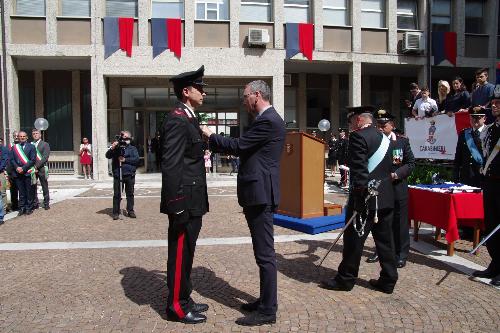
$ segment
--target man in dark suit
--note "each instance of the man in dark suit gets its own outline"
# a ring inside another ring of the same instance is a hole
[[[48,166],[46,165],[50,155],[50,148],[49,144],[41,139],[41,132],[37,129],[32,129],[32,136],[33,140],[32,144],[35,146],[36,151],[36,155],[35,172],[36,176],[40,182],[42,189],[44,200],[44,209],[46,210],[50,209],[49,202],[50,200],[48,184]],[[39,206],[39,202],[37,192],[37,183],[35,183],[32,190],[34,195],[33,209],[37,209]]]
[[[337,157],[339,166],[341,165],[345,166],[347,163],[347,155],[348,139],[346,135],[346,129],[342,128],[339,128],[339,139],[337,140],[336,147]],[[347,170],[339,167],[339,171],[341,177],[339,186],[343,187],[347,186]]]
[[[10,158],[14,173],[15,180],[19,193],[19,215],[29,215],[32,213],[33,205],[33,199],[32,184],[36,181],[35,170],[34,166],[36,161],[36,153],[35,146],[27,142],[28,137],[26,131],[19,131],[18,134],[19,144],[14,144],[10,153]]]
[[[480,138],[481,134],[485,128],[485,109],[469,107],[470,122],[471,127],[463,130],[459,135],[457,143],[454,164],[454,182],[465,184],[470,186],[481,187],[481,178],[480,169],[483,164],[481,139]]]
[[[394,206],[392,226],[397,264],[397,268],[402,268],[406,265],[406,261],[409,253],[410,243],[408,216],[408,189],[407,178],[411,173],[415,166],[415,160],[408,138],[394,133],[395,126],[394,123],[394,116],[385,110],[378,110],[374,115],[380,131],[390,139],[393,144],[391,153],[392,159],[392,168],[391,175],[394,194]],[[366,260],[370,263],[377,262],[379,257],[376,252]]]
[[[9,150],[9,157],[8,162],[6,168],[7,174],[9,179],[8,179],[10,187],[11,204],[10,209],[11,211],[15,211],[19,210],[19,192],[15,181],[16,177],[16,172],[15,168],[12,163],[10,157],[12,149],[14,145],[19,143],[18,132],[13,130],[12,137],[12,144],[8,146]]]
[[[162,179],[161,202],[160,212],[168,215],[169,222],[168,233],[167,283],[169,290],[169,295],[167,301],[169,319],[189,324],[195,324],[205,322],[207,317],[200,312],[208,311],[208,305],[194,302],[190,296],[192,291],[192,286],[190,278],[197,239],[202,226],[202,216],[209,210],[204,160],[203,140],[194,109],[202,105],[205,94],[203,90],[205,84],[202,79],[204,72],[203,66],[196,71],[183,73],[171,78],[178,101],[173,111],[167,114],[160,130]]]
[[[365,107],[352,108],[348,118],[352,131],[349,138],[349,155],[348,166],[350,170],[350,193],[347,206],[346,221],[350,219],[355,210],[358,214],[353,223],[345,230],[344,237],[343,257],[338,269],[338,274],[332,279],[321,282],[321,287],[332,290],[350,291],[353,287],[358,276],[359,266],[365,240],[371,230],[380,259],[380,264],[382,269],[378,280],[373,279],[368,282],[376,289],[388,294],[392,293],[398,278],[392,232],[392,227],[394,200],[393,189],[391,182],[392,158],[391,141],[373,126],[373,117],[371,113],[367,113]],[[378,189],[379,195],[368,199],[368,185],[371,180],[381,181]]]
[[[270,88],[264,81],[258,80],[246,85],[243,96],[245,105],[249,113],[255,116],[255,120],[251,124],[246,132],[238,139],[225,137],[212,133],[206,126],[202,126],[203,134],[208,137],[211,149],[228,153],[240,157],[240,168],[237,178],[238,190],[238,200],[243,209],[251,234],[255,259],[259,267],[260,283],[260,296],[256,302],[242,305],[242,309],[251,313],[247,316],[236,320],[237,325],[252,326],[272,323],[276,322],[277,300],[277,274],[273,230],[273,213],[279,202],[280,196],[279,175],[281,154],[283,149],[285,134],[285,122],[270,103]]]

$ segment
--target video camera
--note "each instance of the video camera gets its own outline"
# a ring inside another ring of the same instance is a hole
[[[115,135],[115,138],[118,143],[118,147],[120,150],[120,156],[124,156],[125,152],[125,148],[127,145],[127,144],[126,140],[130,140],[129,138],[125,138],[123,133],[118,134],[120,135]]]

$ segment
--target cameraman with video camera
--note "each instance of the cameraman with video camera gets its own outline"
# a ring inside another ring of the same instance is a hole
[[[136,218],[136,215],[134,211],[134,191],[136,168],[139,163],[139,155],[136,147],[131,145],[131,136],[129,131],[121,131],[120,135],[117,135],[115,140],[105,155],[108,159],[112,159],[113,185],[114,192],[113,199],[113,210],[112,212],[113,220],[119,220],[122,183],[124,183],[127,201],[127,215],[131,218]]]

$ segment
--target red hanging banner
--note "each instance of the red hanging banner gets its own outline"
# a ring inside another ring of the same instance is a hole
[[[119,25],[120,49],[126,51],[127,56],[131,58],[132,52],[132,44],[134,24],[134,18],[124,18],[120,17],[118,21]]]
[[[299,23],[298,27],[299,41],[299,49],[308,60],[311,61],[313,57],[314,39],[314,25],[306,23]]]
[[[182,47],[181,36],[182,31],[181,26],[181,19],[177,18],[170,18],[166,20],[167,27],[168,43],[168,47],[170,51],[174,53],[176,57],[181,58],[181,51]]]

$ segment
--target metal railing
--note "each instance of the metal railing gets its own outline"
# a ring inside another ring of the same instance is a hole
[[[56,174],[73,174],[75,173],[74,166],[74,161],[49,161],[47,162],[49,169],[49,173]]]

